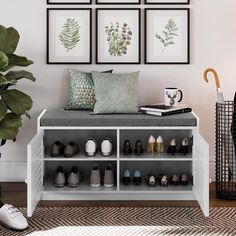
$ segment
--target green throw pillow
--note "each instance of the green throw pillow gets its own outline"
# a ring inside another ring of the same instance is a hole
[[[138,82],[139,72],[130,73],[122,74],[108,74],[96,72],[92,72],[93,79],[94,83],[95,93],[96,102],[94,108],[94,114],[102,113],[106,114],[107,113],[137,113],[139,109],[138,106]]]
[[[92,77],[92,73],[88,72],[81,72],[77,70],[71,69],[69,69],[70,83],[70,91],[68,104],[65,109],[68,110],[93,110],[95,102],[94,83]],[[103,72],[104,73],[112,73],[112,69],[111,70]]]

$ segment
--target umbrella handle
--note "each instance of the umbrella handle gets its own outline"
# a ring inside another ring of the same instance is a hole
[[[207,68],[204,73],[204,79],[207,83],[209,80],[208,73],[213,73],[216,84],[217,89],[220,89],[220,84],[218,75],[216,71],[217,70],[215,70],[212,68]]]

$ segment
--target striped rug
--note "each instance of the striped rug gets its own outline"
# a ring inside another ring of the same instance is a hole
[[[45,208],[37,208],[33,216],[29,221],[29,228],[22,232],[13,231],[0,226],[0,236],[24,236],[28,235],[33,236],[75,236],[79,235],[94,236],[103,236],[126,235],[143,236],[156,235],[160,236],[173,235],[196,236],[200,235],[213,236],[223,235],[232,236],[236,235],[236,208],[211,208],[209,218],[205,218],[199,208],[175,208],[171,207],[143,208],[124,207],[119,208],[113,207],[81,207],[77,208],[59,207]],[[21,211],[26,215],[26,209],[21,207]]]

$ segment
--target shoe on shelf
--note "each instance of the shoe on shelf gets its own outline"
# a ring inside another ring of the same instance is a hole
[[[146,180],[146,184],[150,187],[155,187],[157,183],[157,180],[155,176],[156,175],[150,174],[148,176],[147,174]]]
[[[66,180],[65,178],[65,174],[64,170],[62,166],[59,166],[56,171],[56,173],[54,179],[54,185],[57,187],[64,187],[65,185]]]
[[[104,187],[108,188],[112,188],[114,185],[114,175],[113,170],[111,165],[108,165],[105,170],[104,179]]]
[[[90,186],[96,188],[101,186],[101,175],[100,170],[98,166],[94,166],[92,170],[91,169],[90,182]]]
[[[159,154],[164,153],[164,142],[162,136],[158,136],[157,140],[156,138],[157,149],[157,153]]]
[[[176,140],[177,139],[172,138],[170,142],[170,144],[168,148],[167,153],[172,154],[173,155],[177,153]]]
[[[135,185],[140,185],[142,181],[141,173],[140,170],[136,170],[134,173],[133,181]]]
[[[179,176],[175,174],[176,175],[171,176],[171,180],[170,180],[172,184],[177,185],[178,185],[180,181],[180,177]]]
[[[67,182],[69,187],[77,187],[81,181],[82,177],[82,176],[80,172],[77,167],[73,166],[71,169],[71,170],[68,176]]]
[[[131,182],[131,178],[129,170],[125,170],[123,174],[122,181],[125,185],[127,185]]]
[[[181,145],[178,152],[181,153],[183,153],[185,155],[189,153],[189,143],[187,138],[184,138],[181,143]]]
[[[90,157],[92,157],[96,155],[97,147],[97,143],[95,139],[91,138],[87,140],[85,144],[85,154]]]
[[[188,185],[189,181],[189,179],[188,175],[184,174],[180,176],[180,183],[184,185]]]
[[[107,138],[103,140],[101,144],[101,152],[102,156],[107,157],[112,155],[113,147],[113,145],[111,139]]]
[[[149,137],[148,144],[147,152],[153,154],[154,154],[154,149],[156,140],[155,139],[152,135]]]
[[[57,157],[63,154],[64,149],[65,145],[59,141],[56,141],[51,147],[50,155],[53,157]]]
[[[72,142],[70,142],[65,146],[64,151],[64,157],[73,157],[75,155],[79,152],[79,148],[77,144],[71,141]]]
[[[123,146],[123,154],[127,156],[131,154],[132,154],[133,151],[132,148],[131,144],[129,140],[125,140]]]
[[[13,206],[8,204],[4,204],[0,209],[0,223],[4,225],[9,228],[16,230],[23,230],[27,228],[28,226],[27,220],[19,210]]]
[[[134,153],[138,156],[144,153],[144,151],[141,140],[137,140],[135,144],[135,146]]]
[[[169,183],[169,179],[167,175],[163,174],[159,174],[157,178],[158,182],[159,183],[161,187],[167,187]]]

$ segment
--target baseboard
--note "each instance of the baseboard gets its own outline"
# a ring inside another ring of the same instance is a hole
[[[0,182],[24,182],[26,178],[27,174],[27,162],[0,162]]]

